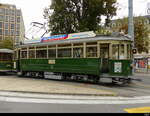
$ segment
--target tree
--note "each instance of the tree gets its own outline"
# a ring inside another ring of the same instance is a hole
[[[112,18],[115,14],[116,16],[116,9],[117,9],[115,5],[116,4],[116,0],[53,0],[49,10],[53,10],[52,16],[51,14],[49,17],[49,30],[53,33],[51,34],[56,34],[69,33],[87,31],[96,31],[99,26],[101,22],[101,17],[104,16],[106,17],[106,26],[109,22],[111,17]],[[45,15],[47,15],[47,12],[45,12]]]
[[[13,49],[13,40],[10,38],[6,38],[0,42],[0,48],[2,48]]]
[[[134,17],[134,29],[135,39],[134,37],[135,41],[135,46],[138,50],[139,53],[145,52],[148,53],[149,38],[150,30],[148,28],[147,24],[144,24],[147,22],[146,18],[145,18],[141,16],[137,17]],[[126,34],[128,34],[128,18],[123,18],[125,19],[119,20],[116,22],[121,25],[120,26],[118,29],[119,32],[123,32],[122,31]]]

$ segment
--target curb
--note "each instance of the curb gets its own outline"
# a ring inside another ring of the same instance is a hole
[[[3,90],[0,90],[0,92],[4,92],[17,93],[24,94],[22,93],[29,94],[34,94],[47,95],[60,95],[69,96],[67,95],[72,96],[96,96],[109,97],[117,97],[117,94],[113,93],[115,94],[84,94],[80,93],[82,94],[78,93],[80,94],[76,93],[78,94],[68,93],[52,93],[42,92],[38,92],[24,91],[9,91],[5,90],[7,91]],[[9,97],[17,97],[19,96],[7,95],[5,96]],[[41,98],[43,97],[38,97]],[[6,95],[2,95],[4,96]]]

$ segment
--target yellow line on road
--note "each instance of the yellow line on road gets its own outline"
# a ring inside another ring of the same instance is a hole
[[[129,113],[150,113],[150,107],[143,107],[139,108],[135,108],[125,109],[123,110]]]

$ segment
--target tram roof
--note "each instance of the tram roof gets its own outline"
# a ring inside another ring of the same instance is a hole
[[[7,49],[0,49],[0,53],[13,53],[13,50]]]
[[[78,43],[83,42],[88,42],[103,41],[109,41],[107,40],[114,41],[132,41],[129,37],[125,36],[103,36],[99,35],[95,37],[85,38],[77,39],[63,40],[54,41],[50,42],[38,43],[33,43],[20,45],[21,47],[32,46],[40,46],[49,45],[64,44]]]

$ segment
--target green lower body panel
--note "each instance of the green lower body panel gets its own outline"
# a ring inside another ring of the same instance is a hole
[[[86,59],[82,58],[84,59],[52,59],[54,60],[46,59],[22,59],[20,62],[20,70],[25,71],[30,71],[47,72],[53,72],[70,73],[80,74],[93,75],[100,75],[100,59],[96,58],[90,58],[92,59],[88,58],[90,59],[84,58]]]
[[[11,71],[12,69],[12,62],[11,61],[9,62],[10,61],[6,62],[2,62],[1,60],[0,65],[0,71]]]
[[[125,77],[129,76],[132,76],[132,66],[131,68],[132,61],[130,60],[110,60],[109,63],[109,75],[114,76],[127,76]]]

